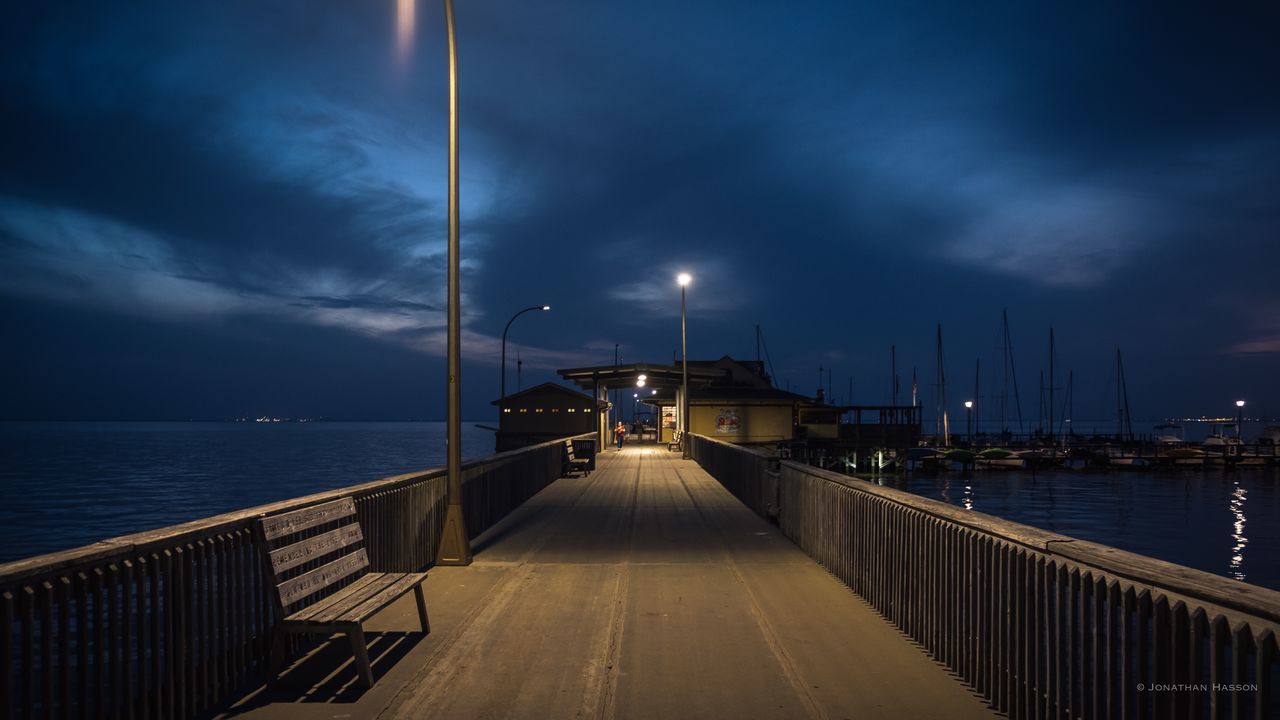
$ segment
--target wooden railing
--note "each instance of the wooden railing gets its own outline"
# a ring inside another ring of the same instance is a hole
[[[259,549],[251,527],[256,518],[350,496],[354,498],[373,570],[404,572],[424,568],[433,561],[443,521],[446,483],[443,469],[432,469],[234,512],[199,521],[111,539],[76,549],[0,565],[0,718],[187,718],[221,705],[249,681],[260,678],[267,659],[273,616]],[[467,527],[473,538],[561,475],[562,439],[463,464],[463,489]]]
[[[691,456],[746,504],[760,512],[774,501],[781,531],[1001,711],[1013,718],[1278,718],[1280,708],[1273,691],[1280,678],[1276,641],[1280,631],[1280,593],[1117,549],[1040,530],[805,465],[781,460],[705,437],[692,436]]]

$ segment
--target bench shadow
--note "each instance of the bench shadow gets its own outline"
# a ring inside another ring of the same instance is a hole
[[[345,635],[334,635],[320,642],[313,648],[287,666],[279,676],[248,692],[231,707],[211,716],[215,718],[232,718],[269,705],[301,703],[356,703],[368,692],[355,667],[350,643]],[[365,633],[373,679],[375,685],[412,652],[427,636],[420,631],[400,631],[370,632]]]

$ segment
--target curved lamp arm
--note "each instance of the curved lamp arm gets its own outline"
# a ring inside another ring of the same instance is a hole
[[[527,312],[537,310],[548,311],[552,308],[548,305],[540,305],[526,308],[519,311],[509,320],[504,329],[502,336],[501,367],[500,370],[501,377],[500,384],[500,400],[505,398],[505,347],[507,334],[510,327],[516,318]]]

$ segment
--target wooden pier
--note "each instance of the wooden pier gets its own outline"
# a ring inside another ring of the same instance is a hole
[[[531,718],[684,718],[996,717],[979,698],[768,524],[740,504],[700,467],[659,446],[634,443],[604,455],[590,477],[560,479],[477,540],[476,562],[468,568],[434,568],[426,584],[434,630],[426,639],[413,639],[413,603],[400,603],[379,620],[390,658],[373,664],[378,680],[374,690],[362,695],[349,663],[343,664],[343,642],[303,659],[279,682],[231,707],[225,716],[248,718],[332,717],[330,699],[350,699],[346,717]],[[397,642],[413,645],[402,653],[388,649]],[[316,684],[331,690],[314,694]]]
[[[381,572],[428,564],[440,531],[442,473],[434,469],[0,566],[2,718],[52,717],[445,718],[461,717],[730,718],[1135,717],[1275,718],[1280,593],[946,505],[692,434],[687,461],[662,446],[635,444],[601,455],[589,477],[561,478],[563,440],[466,464],[464,491],[476,560],[470,567],[434,567],[425,585],[433,633],[422,635],[413,598],[406,596],[366,624],[374,683],[365,689],[342,638],[289,646],[290,666],[280,678],[265,677],[273,619],[252,527],[258,518],[351,497],[367,535],[370,563]]]

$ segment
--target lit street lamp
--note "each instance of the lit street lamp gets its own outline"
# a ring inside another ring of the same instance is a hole
[[[964,402],[965,407],[970,448],[973,447],[974,441],[974,430],[972,420],[972,409],[974,405],[973,401],[969,400]]]
[[[1243,408],[1246,404],[1244,400],[1237,400],[1236,405],[1238,409],[1237,426],[1237,436],[1242,438],[1242,420]]]
[[[681,332],[682,338],[681,342],[682,352],[682,398],[680,414],[680,423],[682,456],[685,460],[689,457],[688,448],[688,408],[689,404],[688,389],[687,358],[686,307],[686,287],[691,281],[691,275],[687,273],[680,273],[677,277],[677,281],[681,289]]]
[[[515,314],[508,322],[505,327],[502,335],[501,354],[501,363],[500,400],[505,398],[505,359],[506,355],[505,350],[507,334],[510,327],[514,320],[526,312],[537,310],[548,311],[552,308],[548,305],[543,305],[539,306],[534,306],[523,309]]]

